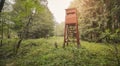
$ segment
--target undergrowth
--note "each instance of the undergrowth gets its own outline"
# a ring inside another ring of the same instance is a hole
[[[22,43],[21,47],[19,49],[17,54],[14,54],[14,46],[16,43],[17,39],[7,40],[6,40],[2,43],[5,44],[1,47],[0,48],[0,66],[33,66],[117,66],[117,65],[119,66],[117,62],[117,58],[118,58],[120,59],[120,53],[117,54],[118,57],[115,56],[116,51],[114,47],[114,45],[109,44],[95,43],[91,42],[81,41],[81,47],[78,49],[76,45],[73,43],[72,43],[68,46],[65,47],[67,48],[62,48],[63,40],[63,38],[61,37],[57,38],[53,37],[52,38],[44,39],[46,38],[36,39],[32,39],[24,40]],[[55,47],[55,42],[57,42],[58,48]],[[120,45],[117,46],[118,50],[119,52],[120,50]]]

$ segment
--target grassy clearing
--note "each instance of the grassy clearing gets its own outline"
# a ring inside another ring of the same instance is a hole
[[[81,41],[81,48],[77,49],[75,44],[71,44],[67,47],[63,49],[62,46],[63,42],[63,38],[61,37],[55,38],[57,37],[51,37],[53,38],[43,39],[45,38],[39,39],[34,39],[24,40],[22,43],[21,47],[18,52],[17,55],[14,55],[14,50],[13,52],[14,46],[15,42],[16,44],[17,39],[12,40],[8,40],[4,41],[4,43],[3,47],[0,47],[0,52],[3,52],[0,55],[1,55],[1,59],[0,62],[3,62],[1,63],[0,64],[2,66],[6,65],[9,66],[41,66],[116,66],[118,65],[116,55],[115,49],[113,45],[100,43],[95,43],[91,42]],[[55,47],[54,43],[57,42],[58,48],[55,48]],[[117,55],[119,58],[120,60],[120,53],[117,53]],[[120,51],[120,45],[118,45],[118,51]]]

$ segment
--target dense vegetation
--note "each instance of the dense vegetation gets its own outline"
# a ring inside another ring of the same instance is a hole
[[[14,44],[15,46],[16,40],[17,39],[12,40],[8,40],[4,41],[4,46],[0,47],[0,59],[1,57],[0,64],[2,66],[29,66],[27,65],[32,66],[120,66],[118,65],[120,58],[120,54],[115,48],[120,51],[120,45],[112,46],[114,45],[99,43],[95,43],[91,42],[91,43],[83,41],[81,41],[82,47],[79,49],[76,48],[74,44],[70,44],[69,47],[65,48],[62,48],[63,38],[61,37],[57,38],[55,37],[51,37],[53,38],[43,39],[31,39],[23,41],[21,47],[16,55]],[[58,48],[55,47],[54,42],[55,41],[59,42],[58,43]],[[5,61],[7,62],[4,62]]]
[[[75,0],[71,3],[70,8],[77,8],[78,12],[78,16],[80,36],[82,40],[81,39],[81,44],[80,48],[77,48],[75,43],[70,43],[68,47],[62,48],[63,43],[64,29],[64,22],[60,23],[55,23],[54,18],[52,14],[47,6],[48,3],[47,0],[16,0],[12,3],[8,2],[10,0],[5,0],[4,8],[0,14],[0,66],[120,66],[120,17],[119,12],[120,14],[120,0]]]
[[[119,16],[120,10],[120,0],[74,0],[71,5],[70,7],[76,7],[79,13],[78,12],[79,19],[79,23],[81,38],[88,41],[101,42],[115,42],[113,43],[117,42],[116,43],[120,42],[120,14]]]
[[[38,0],[16,0],[16,3],[14,4],[8,4],[10,5],[5,4],[5,6],[7,6],[11,5],[12,6],[11,9],[13,10],[8,12],[7,9],[2,12],[2,18],[1,16],[2,22],[1,20],[1,25],[2,29],[1,27],[0,32],[1,33],[0,35],[1,37],[3,33],[4,38],[20,38],[22,36],[24,38],[35,38],[46,37],[47,35],[52,36],[53,34],[53,30],[54,22],[53,17],[47,6],[40,3],[42,1]]]
[[[64,36],[64,29],[65,23],[63,22],[59,23],[57,23],[55,24],[54,33],[55,36]]]

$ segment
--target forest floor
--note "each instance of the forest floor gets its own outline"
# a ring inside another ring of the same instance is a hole
[[[63,37],[50,37],[52,38],[44,39],[46,38],[36,39],[32,39],[24,40],[22,43],[20,48],[19,49],[17,54],[15,54],[14,49],[15,45],[17,41],[17,39],[7,40],[4,41],[4,45],[1,47],[0,48],[0,66],[119,66],[120,56],[120,45],[107,44],[103,43],[98,43],[83,41],[81,41],[81,47],[78,49],[76,44],[71,43],[68,47],[67,45],[66,48],[62,48],[63,42]],[[56,48],[55,42],[57,42],[57,44],[58,48]]]

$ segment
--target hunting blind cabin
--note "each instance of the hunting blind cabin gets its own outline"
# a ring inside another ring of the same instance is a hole
[[[76,8],[69,8],[71,9],[66,9],[65,23],[64,36],[64,42],[63,46],[64,48],[67,44],[68,45],[69,42],[77,42],[77,47],[81,46],[80,45],[79,37],[78,24],[77,10]]]

